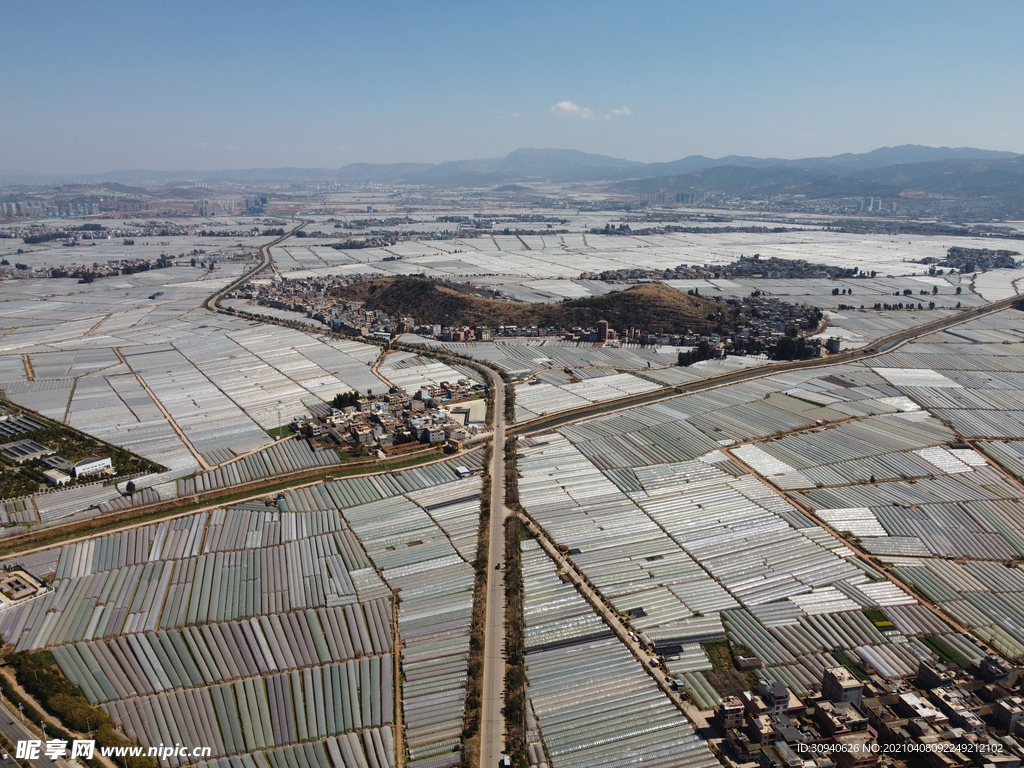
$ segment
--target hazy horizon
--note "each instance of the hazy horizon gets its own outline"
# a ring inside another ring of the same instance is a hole
[[[356,160],[336,168],[320,168],[309,166],[258,166],[231,168],[120,168],[81,173],[59,172],[27,172],[20,168],[0,168],[0,173],[23,174],[27,177],[58,178],[65,175],[70,180],[81,177],[115,176],[120,173],[126,174],[149,173],[159,174],[163,173],[175,175],[194,172],[200,174],[291,170],[328,172],[340,170],[349,165],[369,165],[373,166],[402,165],[428,165],[439,166],[447,163],[456,164],[462,162],[482,162],[498,160],[520,151],[577,152],[574,148],[536,147],[538,148],[519,148],[503,156],[488,158],[452,158],[434,163],[428,163],[416,160],[401,160],[390,163],[366,163]],[[784,158],[778,157],[760,158],[742,153],[732,153],[710,160],[716,160],[732,157],[785,162],[817,158]],[[978,147],[927,147],[928,149],[957,151],[983,149]],[[866,154],[879,150],[899,149],[899,147],[882,146],[864,153],[839,153],[835,156]],[[636,163],[632,158],[628,158],[588,153],[594,156],[606,157],[610,160],[623,160]],[[1007,150],[982,150],[994,152],[1010,152]],[[687,157],[701,156],[698,152]],[[671,160],[682,160],[686,157],[678,157]],[[919,147],[925,145],[909,145]]]
[[[799,158],[863,152],[906,144],[1024,152],[1024,102],[1016,39],[1024,7],[1010,2],[971,7],[951,3],[903,4],[860,3],[854,8],[804,3],[625,7],[607,2],[558,6],[528,2],[509,9],[456,2],[435,8],[405,2],[387,6],[249,3],[144,5],[49,3],[10,5],[5,10],[6,44],[0,52],[2,98],[0,168],[34,174],[89,174],[130,170],[201,171],[261,168],[338,168],[351,163],[437,162],[501,157],[521,147],[561,147],[645,162],[668,162],[691,155]]]

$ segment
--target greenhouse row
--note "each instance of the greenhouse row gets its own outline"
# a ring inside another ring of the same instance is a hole
[[[970,471],[907,482],[883,483],[877,485],[805,491],[794,495],[795,500],[818,512],[836,531],[849,531],[858,537],[866,550],[879,555],[930,556],[1000,561],[1020,557],[1024,552],[1024,492],[992,466],[972,467]]]
[[[808,692],[820,679],[823,665],[835,663],[829,653],[847,649],[851,658],[886,678],[913,676],[921,660],[937,656],[924,639],[951,634],[948,625],[878,571],[857,559],[853,551],[717,450],[705,454],[701,460],[600,470],[577,447],[558,434],[519,440],[520,502],[555,541],[566,547],[573,562],[618,611],[628,614],[630,625],[659,645],[676,646],[666,663],[701,707],[712,708],[721,696],[702,674],[712,666],[700,644],[727,639],[764,661],[764,678],[783,682],[796,692]],[[936,473],[950,479],[978,476],[993,480],[972,452],[915,448]],[[645,431],[649,406],[562,429],[562,434],[596,444],[605,439],[606,420],[632,421]],[[824,510],[825,520],[860,534],[877,533],[878,522],[872,508]],[[864,611],[881,611],[878,625]],[[738,457],[750,460],[750,452],[738,451]],[[922,422],[909,422],[912,434]],[[917,431],[924,438],[931,425]]]
[[[149,487],[145,487],[136,491],[130,495],[121,496],[102,503],[98,505],[97,509],[100,514],[105,514],[116,511],[130,509],[134,507],[146,506],[158,503],[163,499],[160,494],[155,488]]]
[[[443,529],[424,509],[403,496],[344,509],[343,513],[390,588],[399,594],[398,627],[402,642],[402,704],[408,750],[412,766],[457,765],[462,732],[475,570],[455,548]],[[479,484],[463,481],[450,484],[451,498],[458,499],[464,487],[479,494]],[[479,520],[479,500],[472,514]],[[466,527],[449,519],[459,531]]]
[[[358,606],[309,610],[302,613],[272,614],[230,623],[118,637],[107,640],[52,647],[52,653],[66,676],[81,687],[92,704],[186,687],[200,687],[230,680],[389,652],[393,646],[389,622],[391,609],[380,599],[364,605],[365,616]]]
[[[627,435],[634,441],[646,442],[646,432],[664,426],[684,426],[718,445],[769,437],[773,435],[855,417],[919,410],[918,406],[872,371],[855,366],[839,366],[825,370],[788,373],[673,399],[567,427],[562,431],[589,456],[601,456],[601,451],[588,451],[587,441],[605,438],[614,444]],[[652,464],[698,457],[709,450],[697,442],[687,455],[657,454],[649,460],[639,455],[632,465],[628,463],[628,448],[617,466],[636,466],[640,463]]]
[[[557,768],[611,767],[638,763],[655,768],[712,768],[718,764],[704,741],[696,735],[684,715],[665,696],[635,658],[592,611],[573,587],[558,580],[554,564],[534,541],[523,542],[524,616],[528,641],[526,659],[530,718],[540,731],[541,743],[535,751],[535,765]]]
[[[394,737],[390,728],[364,730],[362,734],[349,733],[341,736],[328,738],[323,741],[285,747],[271,751],[254,751],[231,759],[224,757],[217,760],[199,763],[199,768],[396,768]]]
[[[424,386],[436,386],[446,382],[454,383],[461,379],[467,378],[466,374],[456,370],[442,362],[427,359],[421,356],[404,352],[393,352],[386,357],[378,370],[380,375],[396,386],[411,393]],[[470,379],[479,380],[479,374],[474,372]]]
[[[523,608],[525,648],[528,654],[545,649],[583,644],[591,640],[613,637],[612,631],[592,609],[574,587],[561,581],[556,574],[551,560],[535,541],[527,540],[522,543],[522,572],[524,587],[524,601]]]
[[[660,586],[685,588],[686,594],[693,596],[693,606],[676,597],[680,610],[705,613],[714,606],[731,607],[736,602],[647,515],[628,499],[566,440],[556,435],[519,440],[520,500],[524,507],[555,541],[568,547],[573,561],[605,596],[612,599]],[[658,623],[657,613],[651,613],[651,626]]]
[[[484,361],[510,373],[529,374],[550,369],[574,368],[623,369],[637,370],[674,364],[675,360],[671,355],[659,354],[658,348],[633,344],[623,344],[618,347],[596,347],[591,344],[567,341],[556,338],[503,339],[488,343],[439,342],[433,339],[409,336],[409,340],[420,338],[423,343],[451,350],[461,354],[467,354],[477,360]]]
[[[330,511],[284,515],[275,507],[269,509],[261,504],[221,509],[190,515],[66,545],[60,549],[54,579],[72,578],[142,563],[186,558],[209,552],[261,548],[334,532],[347,568],[356,570],[370,565],[354,537],[336,512]]]
[[[129,529],[125,531],[69,544],[61,548],[55,579],[73,578],[147,562],[185,558],[200,554],[208,513],[199,513],[155,524]]]
[[[305,411],[302,400],[311,396],[327,399],[340,392],[351,391],[353,387],[306,355],[306,351],[316,351],[327,355],[321,344],[299,332],[270,325],[233,330],[223,335],[200,340],[178,342],[176,347],[208,380],[242,409],[249,418],[265,430],[277,426],[279,418],[285,423]]]
[[[408,493],[407,497],[424,509],[427,513],[445,533],[460,556],[467,562],[473,562],[476,557],[478,541],[480,504],[482,485],[482,477],[472,477],[460,482],[457,488],[448,485],[436,486]]]
[[[872,457],[899,454],[957,441],[956,435],[938,421],[925,415],[924,419],[912,421],[899,415],[886,415],[867,417],[828,428],[769,440],[759,444],[761,450],[796,471]],[[932,466],[932,474],[941,472],[938,467]]]
[[[546,414],[555,413],[593,403],[605,402],[643,393],[658,391],[663,386],[630,374],[609,372],[609,375],[587,378],[581,381],[559,385],[531,382],[517,385],[515,391],[516,410],[524,412],[522,416],[517,414],[517,420],[524,420]]]
[[[402,636],[403,711],[411,759],[423,765],[459,759],[474,575],[470,561],[475,557],[481,479],[460,480],[451,461],[412,470],[413,475],[385,475],[292,490],[273,508],[252,504],[178,518],[69,545],[36,558],[57,572],[53,591],[32,603],[0,613],[0,630],[26,648],[50,647],[63,671],[94,701],[106,707],[127,732],[147,743],[208,743],[215,746],[215,757],[247,753],[391,724],[393,707],[392,609],[385,597],[399,590],[398,628]],[[366,750],[341,754],[341,763],[391,765],[385,752]],[[479,466],[479,453],[460,458],[459,466]],[[210,715],[193,721],[184,711]]]
[[[379,577],[369,567],[349,573],[339,542],[347,532],[294,541],[276,547],[203,555],[188,559],[141,564],[54,582],[54,590],[35,600],[0,612],[0,633],[20,648],[36,648],[95,638],[189,625],[236,620],[259,614],[355,603],[360,595],[366,600],[382,596]]]
[[[178,497],[189,496],[276,477],[301,470],[319,467],[327,467],[338,464],[341,460],[332,448],[314,452],[304,440],[285,440],[210,471],[177,481],[176,489]]]
[[[177,743],[210,746],[214,757],[268,749],[392,724],[393,698],[392,694],[393,662],[389,655],[264,677],[240,679],[230,684],[185,690],[104,704],[104,708],[121,728],[145,746]]]
[[[347,527],[337,514],[330,511],[298,512],[283,514],[275,507],[243,507],[212,511],[203,546],[203,553],[267,547],[337,532],[347,532]],[[352,569],[367,567],[369,563],[350,534],[354,547],[347,548],[346,566]]]
[[[1024,479],[1024,442],[998,441],[981,441],[975,444],[983,453],[1019,479]]]
[[[262,427],[255,422],[212,381],[180,350],[170,346],[136,346],[122,348],[122,353],[132,370],[139,375],[194,448],[211,464],[218,464],[239,454],[262,448],[272,441],[264,430],[272,426]],[[200,352],[203,344],[227,339],[223,336],[212,336],[193,342],[185,342],[191,351]]]
[[[1024,573],[1019,566],[1009,567],[995,563],[971,562],[958,563],[929,559],[899,558],[893,570],[901,580],[912,585],[949,615],[965,626],[971,627],[975,634],[1010,659],[1024,655]]]
[[[408,471],[293,489],[271,507],[256,502],[167,520],[36,553],[27,560],[56,575],[51,593],[0,613],[0,631],[24,649],[49,648],[66,676],[80,686],[89,700],[106,708],[125,732],[146,744],[193,743],[213,745],[215,758],[260,753],[264,761],[293,760],[296,753],[275,748],[303,742],[327,756],[329,766],[394,765],[394,740],[381,735],[393,721],[396,683],[401,682],[406,741],[412,765],[459,762],[467,669],[481,478],[462,479],[454,467],[480,467],[480,453]],[[397,629],[402,638],[400,677],[395,675],[392,590],[398,593]],[[344,733],[359,734],[356,741],[330,738]]]

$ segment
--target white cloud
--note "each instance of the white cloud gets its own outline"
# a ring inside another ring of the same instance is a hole
[[[607,113],[599,113],[592,109],[578,105],[571,101],[567,100],[556,103],[549,110],[557,116],[594,121],[610,121],[613,117],[631,115],[634,113],[627,107],[613,109]]]
[[[510,114],[509,112],[509,117],[516,119],[523,117],[522,113],[516,112],[511,112]]]
[[[592,109],[579,106],[571,101],[566,100],[557,103],[551,107],[551,112],[559,116],[583,119],[593,119],[595,115]]]

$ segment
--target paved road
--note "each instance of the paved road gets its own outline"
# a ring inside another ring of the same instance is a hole
[[[2,703],[0,710],[0,731],[16,748],[18,740],[41,740],[41,734],[29,727],[27,719],[24,725],[21,721],[21,716],[18,712],[5,697],[0,696]],[[73,764],[63,758],[52,762],[41,752],[41,758],[28,761],[34,768],[75,768],[77,763]],[[17,764],[12,753],[4,764],[14,768]],[[70,743],[67,748],[70,750]]]
[[[494,432],[492,457],[490,469],[491,483],[491,508],[487,572],[488,576],[486,596],[484,659],[481,722],[481,768],[495,768],[505,748],[504,691],[505,660],[504,655],[504,567],[496,571],[496,565],[503,564],[504,546],[504,522],[510,513],[504,505],[505,471],[504,451],[505,433],[505,386],[498,374],[488,369],[490,379],[494,387],[494,401],[493,410]]]
[[[503,624],[503,579],[491,578],[488,583],[484,673],[481,768],[493,768],[497,763],[504,741],[504,724],[501,716],[503,660],[500,649],[504,639]],[[868,348],[829,357],[736,372],[713,380],[700,381],[685,387],[685,392],[707,389],[776,374],[783,370],[806,369],[864,360],[891,352],[920,337],[956,326],[973,319],[1008,307],[1020,297],[1013,297],[963,313],[900,332],[878,340]],[[525,523],[543,547],[597,612],[631,651],[664,692],[698,728],[707,725],[705,718],[693,704],[672,690],[663,670],[650,666],[657,658],[629,636],[627,628],[615,611],[606,604],[601,596],[589,587],[570,561],[557,550],[555,544],[537,524],[527,517]],[[495,383],[495,443],[491,468],[492,486],[492,515],[488,573],[493,577],[499,574],[491,569],[501,560],[503,547],[501,523],[509,513],[502,503],[504,484],[504,387],[496,373],[490,373],[491,378]],[[574,421],[609,412],[643,405],[634,402],[596,404],[583,412],[572,413],[566,421]],[[537,425],[523,425],[522,432],[551,430],[561,419]],[[677,396],[680,391],[671,391],[665,397]]]
[[[545,432],[576,422],[686,394],[690,394],[760,378],[768,377],[795,370],[806,370],[868,360],[894,351],[918,338],[942,331],[1007,308],[1024,297],[1014,296],[904,330],[876,340],[865,347],[822,358],[777,363],[745,369],[687,383],[643,396],[626,398],[588,405],[575,410],[542,417],[510,426],[509,431],[518,434]]]
[[[492,484],[485,617],[485,635],[481,727],[481,767],[494,768],[505,748],[504,695],[504,570],[495,570],[496,565],[503,564],[504,536],[503,524],[509,515],[504,503],[505,470],[504,453],[505,425],[504,402],[504,384],[496,372],[488,368],[487,373],[495,387],[493,418],[494,424],[493,450],[490,471]],[[856,350],[827,358],[787,363],[735,372],[675,389],[639,402],[604,403],[533,424],[526,423],[516,428],[517,432],[549,430],[564,423],[637,406],[659,399],[777,374],[785,370],[807,369],[869,359],[892,351],[922,336],[946,329],[1009,306],[1020,297],[1013,297],[879,339],[868,350]],[[582,581],[569,562],[554,550],[554,545],[536,526],[531,526],[542,544],[562,567],[569,571],[578,588],[643,663],[651,658],[630,639],[622,622]],[[270,249],[309,222],[304,221],[288,234],[262,247],[260,265],[207,299],[203,306],[212,311],[219,311],[218,303],[225,294],[271,264]],[[5,709],[0,714],[0,731],[13,741],[36,737],[14,717],[4,716]],[[674,701],[699,723],[697,713],[668,688],[663,673],[659,676],[646,662],[645,667]],[[34,760],[34,768],[47,768],[54,763]],[[57,761],[58,768],[74,768],[65,761]]]
[[[224,311],[219,309],[219,302],[226,294],[245,283],[249,279],[270,266],[272,262],[271,248],[279,244],[290,237],[296,232],[312,222],[312,220],[301,220],[300,224],[280,237],[260,247],[260,255],[261,261],[258,265],[206,299],[202,305],[211,312]]]
[[[487,571],[488,581],[486,593],[480,763],[481,768],[494,768],[505,749],[504,695],[504,570],[495,570],[495,565],[502,564],[504,553],[504,523],[510,514],[504,503],[505,470],[504,453],[505,429],[505,384],[494,370],[485,368],[495,391],[493,411],[494,432],[491,465],[491,511]],[[1018,299],[1014,297],[893,334],[878,340],[866,350],[855,350],[826,358],[792,362],[735,372],[668,391],[661,397],[671,397],[686,392],[708,389],[766,376],[776,375],[784,370],[807,369],[863,360],[892,351],[918,338],[1005,308]],[[559,564],[568,571],[582,593],[640,661],[662,689],[698,727],[707,724],[695,707],[670,688],[663,673],[648,664],[654,657],[629,638],[626,627],[615,613],[583,581],[568,561],[558,553],[553,544],[536,526],[530,525],[539,540]],[[630,402],[597,404],[582,411],[566,415],[565,421],[574,421],[645,404],[634,400]],[[524,425],[524,431],[549,430],[556,425],[549,422],[536,425]]]

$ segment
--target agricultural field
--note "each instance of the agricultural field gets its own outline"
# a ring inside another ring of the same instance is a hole
[[[387,390],[387,385],[370,371],[379,354],[378,347],[209,313],[199,305],[211,293],[237,277],[253,262],[225,261],[212,270],[180,266],[99,280],[85,286],[68,279],[28,279],[4,282],[0,291],[0,386],[10,402],[77,429],[166,469],[135,478],[136,487],[148,489],[147,500],[175,498],[178,480],[218,467],[252,451],[269,450],[274,440],[267,432],[309,412],[309,407],[347,391]],[[88,492],[83,489],[62,490],[16,502],[20,516],[7,514],[12,523],[63,520],[119,502],[121,491],[113,486]],[[283,467],[299,468],[319,464],[297,456]],[[12,488],[30,496],[35,488]]]
[[[65,677],[80,688],[89,704],[100,707],[125,734],[145,745],[179,742],[212,746],[212,758],[244,756],[272,764],[297,748],[343,758],[337,765],[395,765],[397,748],[408,749],[412,767],[427,759],[433,767],[458,765],[481,488],[479,476],[460,480],[451,462],[429,467],[293,489],[271,502],[217,509],[80,541],[27,556],[17,563],[48,580],[52,588],[40,597],[0,612],[0,633],[19,653],[48,653]],[[458,465],[479,468],[479,453],[460,457]],[[395,734],[397,702],[401,702],[403,735]]]
[[[322,274],[366,274],[377,275],[416,274],[456,281],[471,281],[489,287],[514,286],[539,300],[549,301],[606,293],[602,283],[590,282],[580,274],[639,268],[662,270],[680,265],[725,265],[739,259],[741,255],[806,260],[811,263],[857,269],[864,273],[895,278],[907,275],[927,276],[928,268],[917,262],[928,257],[943,259],[949,244],[943,238],[913,235],[894,236],[841,233],[809,228],[794,232],[724,233],[674,233],[643,236],[572,233],[553,235],[498,236],[401,242],[391,247],[336,251],[329,240],[319,239],[299,245],[292,240],[272,249],[281,273],[299,278]],[[998,239],[958,238],[956,244],[973,248],[996,248],[1005,246]],[[720,280],[707,285],[702,280],[684,288],[700,287],[701,293],[734,289],[733,280]],[[995,270],[981,284],[994,286],[1007,283]],[[863,285],[859,278],[846,283],[830,282],[830,288]],[[1017,249],[1013,240],[1005,242],[1006,247]],[[732,226],[745,226],[752,222],[736,222]]]
[[[715,662],[704,649],[725,640],[763,660],[758,677],[783,682],[798,695],[809,690],[825,668],[846,662],[894,680],[915,674],[920,660],[951,654],[968,663],[981,658],[983,651],[960,636],[964,626],[1008,658],[1024,657],[1024,617],[1016,595],[1024,581],[1019,562],[1024,555],[1024,452],[1015,425],[1021,313],[1009,309],[861,363],[776,375],[590,419],[547,434],[518,438],[519,501],[553,541],[567,549],[574,564],[632,625],[660,646],[676,648],[666,665],[703,709],[711,709],[726,692],[713,688]],[[986,434],[1002,439],[973,442]]]
[[[554,766],[578,768],[611,760],[636,761],[650,766],[708,768],[718,764],[704,740],[696,736],[688,720],[672,705],[628,651],[571,585],[559,581],[552,560],[531,539],[522,543],[526,663],[529,683],[526,718],[528,729],[538,736],[528,747],[540,755],[536,765],[549,759]]]
[[[93,281],[25,276],[0,283],[0,384],[6,400],[153,463],[133,467],[135,494],[117,485],[85,486],[43,494],[17,488],[0,505],[0,533],[262,484],[294,471],[327,472],[344,458],[297,440],[276,441],[281,426],[345,393],[417,388],[480,374],[467,366],[428,357],[433,348],[487,363],[514,380],[514,420],[522,426],[541,417],[661,392],[665,399],[515,438],[515,490],[522,508],[632,630],[665,652],[665,672],[684,686],[690,703],[704,713],[751,681],[783,682],[796,695],[808,694],[833,665],[895,681],[914,676],[921,661],[977,662],[990,648],[1012,659],[1024,657],[1024,574],[1024,313],[1010,308],[861,360],[778,374],[759,356],[730,356],[679,368],[676,346],[586,345],[547,337],[447,344],[406,334],[423,354],[340,338],[295,312],[230,301],[245,317],[207,311],[202,302],[250,270],[266,237],[214,238],[196,235],[136,246],[139,254],[173,253],[173,266]],[[0,634],[20,657],[56,670],[123,733],[142,744],[209,743],[214,765],[311,766],[452,768],[462,762],[481,504],[481,451],[411,469],[319,483],[83,539],[7,560],[46,581],[46,592],[0,611]],[[423,275],[499,289],[512,299],[540,303],[598,295],[623,286],[592,279],[600,271],[730,263],[744,255],[801,259],[876,275],[841,280],[748,278],[664,281],[670,289],[726,300],[760,293],[825,309],[823,336],[841,336],[853,347],[1017,293],[1017,272],[929,275],[919,260],[945,256],[941,238],[854,235],[805,227],[789,232],[636,235],[530,234],[400,242],[388,248],[336,249],[337,237],[290,238],[271,250],[282,279],[324,275]],[[715,760],[705,741],[535,541],[522,542],[526,721],[535,766],[610,764],[623,754],[652,765],[712,766]],[[106,261],[131,247],[110,241],[70,247],[42,243],[25,256],[29,273],[55,259]],[[752,374],[743,382],[670,397],[670,388],[743,370]],[[736,654],[756,655],[763,666],[741,675],[731,666]],[[571,227],[601,226],[601,216],[573,214]],[[189,252],[206,246],[208,264],[193,265]],[[993,247],[993,239],[963,239],[964,246]],[[903,310],[873,309],[900,300]]]
[[[7,513],[10,520],[56,521],[154,500],[167,500],[200,488],[227,486],[223,471],[242,457],[270,451],[279,427],[342,392],[384,391],[392,384],[412,389],[454,376],[476,378],[472,371],[404,353],[387,357],[378,373],[373,370],[379,346],[327,336],[315,322],[296,313],[229,300],[228,304],[270,322],[209,314],[201,302],[255,264],[258,247],[271,241],[269,220],[226,217],[190,220],[190,233],[86,240],[69,248],[56,241],[27,245],[18,240],[0,240],[0,255],[26,265],[0,285],[0,387],[13,403],[69,425],[167,469],[134,481],[146,498],[121,500],[123,489],[59,491],[39,500],[21,486],[9,490],[24,494]],[[344,236],[327,217],[313,215],[307,228],[326,237],[292,238],[271,249],[276,271],[285,278],[330,274],[421,274],[497,288],[520,300],[548,302],[600,294],[621,287],[580,276],[607,270],[724,263],[755,253],[858,269],[878,276],[840,281],[757,279],[666,281],[671,287],[709,297],[738,298],[757,290],[785,300],[812,303],[827,310],[826,334],[843,336],[851,348],[977,302],[1006,295],[1017,276],[996,271],[969,280],[959,275],[930,276],[918,259],[944,256],[946,245],[940,238],[845,234],[817,229],[812,222],[789,222],[790,232],[597,235],[577,231],[603,226],[607,217],[600,212],[566,213],[570,234],[515,234],[401,242],[387,248],[333,249]],[[754,357],[707,361],[685,369],[673,366],[679,348],[630,346],[600,349],[552,340],[440,345],[539,383],[520,386],[516,417],[522,421],[627,394],[684,383],[764,361]],[[101,278],[85,285],[72,278],[32,277],[55,264],[89,266],[127,258],[156,259],[165,254],[172,262],[165,268]],[[936,302],[936,310],[877,312],[870,308],[910,289],[918,303]],[[135,219],[104,221],[112,234],[140,226]],[[322,460],[296,455],[286,461],[291,468],[325,465]],[[962,246],[998,247],[997,241],[962,238]],[[757,217],[738,217],[732,226],[763,225]]]

